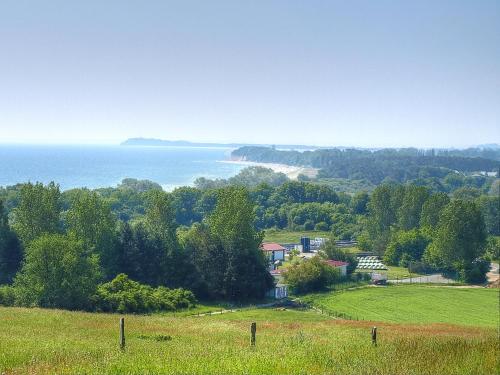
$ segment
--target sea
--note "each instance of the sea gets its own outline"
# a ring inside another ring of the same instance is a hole
[[[61,190],[84,187],[91,189],[116,186],[125,178],[147,179],[158,183],[168,192],[179,186],[190,186],[199,176],[211,179],[220,178],[227,178],[235,175],[246,166],[242,164],[223,162],[230,160],[231,148],[179,147],[101,145],[97,146],[84,145],[0,145],[0,186],[7,186],[30,181],[46,183],[53,181],[60,185]]]

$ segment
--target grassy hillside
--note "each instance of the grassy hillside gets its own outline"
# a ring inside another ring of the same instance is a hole
[[[89,373],[94,374],[221,374],[320,374],[331,373],[354,374],[365,373],[388,374],[490,374],[496,372],[496,332],[492,329],[433,324],[421,325],[378,324],[379,342],[377,348],[370,344],[370,322],[332,320],[312,312],[267,310],[249,310],[221,315],[196,317],[152,316],[125,316],[127,347],[123,353],[118,347],[118,315],[81,313],[53,310],[13,308],[0,308],[0,371],[9,374]],[[253,350],[249,345],[249,326],[253,321],[257,322],[257,345]]]
[[[345,314],[357,319],[389,322],[412,323],[446,323],[490,327],[496,327],[499,319],[499,310],[498,289],[439,287],[435,286],[399,285],[384,287],[368,287],[337,293],[327,293],[307,296],[305,300],[311,301],[316,305],[332,312]]]

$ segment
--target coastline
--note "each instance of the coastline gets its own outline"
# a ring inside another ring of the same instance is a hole
[[[271,163],[257,162],[242,160],[222,160],[221,163],[237,164],[245,166],[245,167],[258,166],[270,169],[277,173],[281,173],[285,174],[288,178],[292,180],[296,180],[300,174],[306,175],[311,178],[315,178],[317,176],[319,169],[310,167],[285,165],[287,164]]]

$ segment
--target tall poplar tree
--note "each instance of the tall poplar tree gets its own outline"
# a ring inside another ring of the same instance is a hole
[[[57,233],[60,228],[60,215],[61,207],[59,186],[52,182],[45,186],[40,183],[33,184],[29,183],[22,185],[20,192],[20,201],[18,207],[14,209],[14,215],[13,228],[26,248],[32,241],[43,234],[52,233]]]
[[[221,244],[224,250],[227,266],[224,276],[224,294],[226,298],[234,300],[263,297],[265,293],[273,284],[273,279],[267,269],[267,262],[259,247],[262,240],[262,234],[257,232],[254,227],[255,215],[247,190],[241,187],[229,187],[220,190],[215,210],[208,220],[210,231],[213,238]]]

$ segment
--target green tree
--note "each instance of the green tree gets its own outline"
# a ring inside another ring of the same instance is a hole
[[[427,188],[420,186],[410,185],[405,188],[402,203],[397,212],[399,229],[409,230],[419,226],[422,208],[426,201],[429,197],[429,193]]]
[[[133,242],[129,244],[124,243],[125,248],[125,263],[130,276],[141,282],[155,286],[168,284],[172,285],[177,284],[177,280],[172,280],[177,274],[174,268],[177,266],[171,262],[173,257],[167,254],[164,244],[159,237],[151,235],[143,223],[138,223],[132,227],[133,233]],[[166,274],[170,270],[172,274]],[[179,266],[179,272],[182,272]]]
[[[485,222],[487,233],[494,236],[500,236],[500,195],[493,197],[484,195],[477,199],[477,203],[479,206],[483,214]]]
[[[314,257],[311,259],[289,266],[284,274],[284,280],[293,291],[299,294],[323,290],[340,278],[340,271],[337,269],[329,265],[320,257]]]
[[[253,208],[253,204],[250,200],[247,190],[241,187],[230,187],[219,190],[218,195],[217,204],[214,211],[208,220],[210,229],[213,235],[225,244],[229,245],[235,242],[242,242],[247,248],[258,248],[262,240],[262,234],[256,232],[253,225],[255,218]]]
[[[171,195],[176,215],[176,220],[178,224],[183,225],[189,226],[196,222],[201,222],[202,216],[198,209],[198,201],[200,200],[202,193],[200,190],[190,187],[181,187],[174,190]]]
[[[271,186],[278,186],[290,180],[287,177],[284,173],[276,173],[271,169],[259,166],[252,166],[242,169],[236,176],[232,177],[228,180],[229,184],[234,185],[245,186],[243,187],[251,188],[263,183],[267,184]]]
[[[453,200],[442,212],[433,241],[426,250],[425,257],[426,261],[436,267],[449,271],[458,272],[460,278],[466,282],[479,281],[478,279],[484,279],[484,273],[477,278],[478,268],[483,269],[481,258],[484,254],[486,242],[486,234],[484,220],[480,210],[476,204],[470,201],[458,200]]]
[[[437,192],[439,193],[432,194],[425,202],[422,207],[422,211],[420,219],[420,226],[426,229],[431,232],[437,226],[441,212],[448,204],[450,200],[447,194],[441,192]]]
[[[489,256],[491,260],[498,261],[500,258],[500,237],[490,236],[487,238],[486,251],[487,255]]]
[[[347,267],[347,273],[350,274],[354,272],[357,267],[358,262],[355,255],[348,253],[343,249],[338,247],[335,242],[335,238],[331,238],[321,246],[320,253],[321,256],[326,259],[343,261],[349,263]]]
[[[186,258],[182,253],[178,242],[176,233],[177,225],[175,218],[175,212],[170,195],[162,191],[152,191],[148,193],[147,202],[147,206],[144,224],[147,234],[147,239],[149,248],[156,256],[161,257],[158,261],[162,269],[161,276],[159,280],[160,284],[176,287],[183,285],[187,265]]]
[[[467,186],[465,186],[458,189],[453,192],[453,196],[455,199],[466,200],[473,200],[481,196],[481,190],[475,187]]]
[[[22,268],[15,280],[14,285],[17,291],[18,301],[20,305],[72,309],[91,309],[91,297],[95,293],[100,274],[97,257],[87,257],[83,244],[73,237],[57,234],[45,234],[30,243],[26,251],[26,258]]]
[[[95,192],[83,189],[79,193],[74,195],[70,208],[66,216],[66,221],[69,233],[74,235],[76,239],[80,240],[89,254],[98,254],[106,277],[111,278],[115,276],[117,271],[116,266],[117,261],[115,252],[116,228],[116,221],[108,204]]]
[[[11,283],[15,275],[20,267],[23,256],[22,247],[15,233],[10,228],[7,215],[3,207],[3,203],[0,199],[0,284]]]
[[[267,269],[266,259],[259,247],[262,240],[262,234],[255,231],[254,226],[255,217],[252,204],[246,189],[239,187],[231,187],[220,190],[216,207],[208,222],[212,241],[215,241],[215,246],[222,246],[227,264],[224,276],[224,294],[226,298],[238,300],[263,297],[265,293],[273,284],[273,280]]]
[[[373,250],[379,254],[383,254],[390,239],[390,235],[391,227],[397,223],[397,214],[398,210],[401,205],[404,195],[404,187],[400,186],[390,185],[385,184],[377,187],[372,194],[368,206],[368,211],[367,230],[370,238],[369,241]]]
[[[147,206],[145,220],[145,225],[147,230],[150,235],[160,240],[166,248],[166,251],[174,251],[178,248],[177,243],[176,231],[177,227],[175,211],[172,202],[171,197],[166,193],[162,191],[157,191],[155,190],[148,193],[147,198]]]
[[[404,267],[408,267],[410,261],[419,261],[422,257],[426,248],[430,241],[430,239],[424,235],[417,229],[413,229],[408,231],[398,231],[392,234],[390,242],[384,255],[384,262],[390,265],[398,265]]]
[[[23,185],[20,192],[20,199],[19,206],[14,209],[14,215],[13,228],[16,232],[24,245],[27,246],[35,239],[43,234],[50,233],[58,233],[60,226],[60,191],[58,186],[52,182],[46,186],[40,183],[33,184],[29,183]]]
[[[208,227],[205,223],[195,223],[191,228],[182,235],[181,240],[184,251],[190,262],[194,267],[194,271],[186,273],[185,285],[195,292],[197,296],[216,299],[227,298],[225,291],[225,275],[228,264],[228,258],[226,252],[221,242],[214,239]]]
[[[351,201],[352,212],[355,214],[363,215],[367,213],[368,208],[369,196],[366,192],[359,192],[354,195],[354,196]]]

